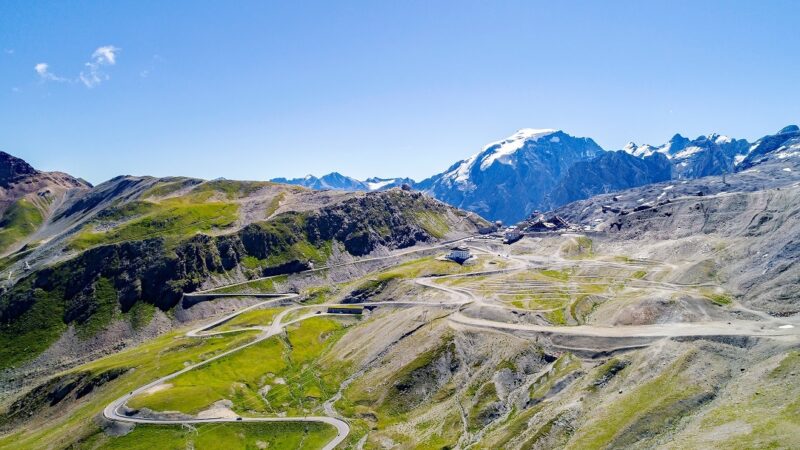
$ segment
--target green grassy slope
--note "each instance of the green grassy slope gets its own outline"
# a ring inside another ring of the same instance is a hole
[[[9,207],[5,212],[0,220],[0,252],[4,251],[20,240],[26,237],[35,231],[43,223],[43,215],[39,208],[28,200],[24,199],[20,199]]]

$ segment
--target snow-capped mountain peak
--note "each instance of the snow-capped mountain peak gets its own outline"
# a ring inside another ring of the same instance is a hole
[[[646,157],[651,155],[655,152],[664,152],[666,146],[656,147],[646,144],[640,146],[632,142],[630,142],[623,147],[623,151],[637,157]]]
[[[559,131],[554,129],[540,129],[524,128],[519,130],[514,134],[505,139],[486,145],[483,149],[484,156],[481,160],[480,169],[484,170],[496,161],[503,163],[507,161],[506,157],[514,153],[525,145],[526,142],[535,141],[543,137],[548,136]],[[559,139],[555,136],[554,139]]]

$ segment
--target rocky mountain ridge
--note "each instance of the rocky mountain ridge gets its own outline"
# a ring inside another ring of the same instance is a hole
[[[480,152],[454,164],[443,172],[416,183],[409,179],[376,180],[363,182],[335,173],[318,178],[312,176],[295,180],[276,179],[272,181],[303,185],[315,189],[372,190],[405,183],[451,205],[477,213],[488,219],[499,219],[511,223],[517,222],[535,210],[553,209],[570,202],[595,195],[666,180],[687,180],[713,175],[731,174],[743,169],[773,142],[769,135],[754,143],[713,133],[690,139],[676,133],[667,143],[658,146],[629,143],[620,151],[606,151],[589,138],[577,138],[556,129],[522,129],[507,138],[484,146]],[[797,131],[797,126],[787,126],[775,135],[791,134]]]

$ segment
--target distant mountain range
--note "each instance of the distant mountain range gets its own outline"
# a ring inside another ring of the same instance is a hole
[[[799,132],[797,126],[791,125],[754,143],[717,134],[712,134],[691,139],[678,134],[662,145],[638,145],[632,142],[619,151],[604,150],[590,138],[572,136],[558,129],[522,129],[505,139],[485,145],[481,151],[452,165],[445,171],[418,182],[408,178],[372,178],[361,181],[335,172],[319,178],[310,175],[304,178],[290,180],[278,178],[271,181],[304,186],[313,189],[329,189],[353,191],[384,190],[406,184],[454,206],[477,213],[488,219],[499,219],[511,224],[527,217],[532,211],[553,209],[570,202],[587,198],[591,196],[673,179],[682,180],[733,173],[746,167],[759,154]]]
[[[284,178],[275,178],[269,181],[279,183],[296,185],[318,190],[331,189],[335,190],[358,191],[377,191],[390,189],[395,187],[399,187],[405,184],[413,185],[415,181],[409,178],[381,178],[373,177],[362,181],[336,172],[333,172],[321,177],[311,175],[301,178],[288,179]]]

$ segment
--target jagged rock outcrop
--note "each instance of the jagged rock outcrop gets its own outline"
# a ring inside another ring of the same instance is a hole
[[[34,175],[38,173],[33,167],[23,160],[15,157],[7,153],[0,151],[0,186],[7,188],[10,184],[21,180],[26,177]]]

